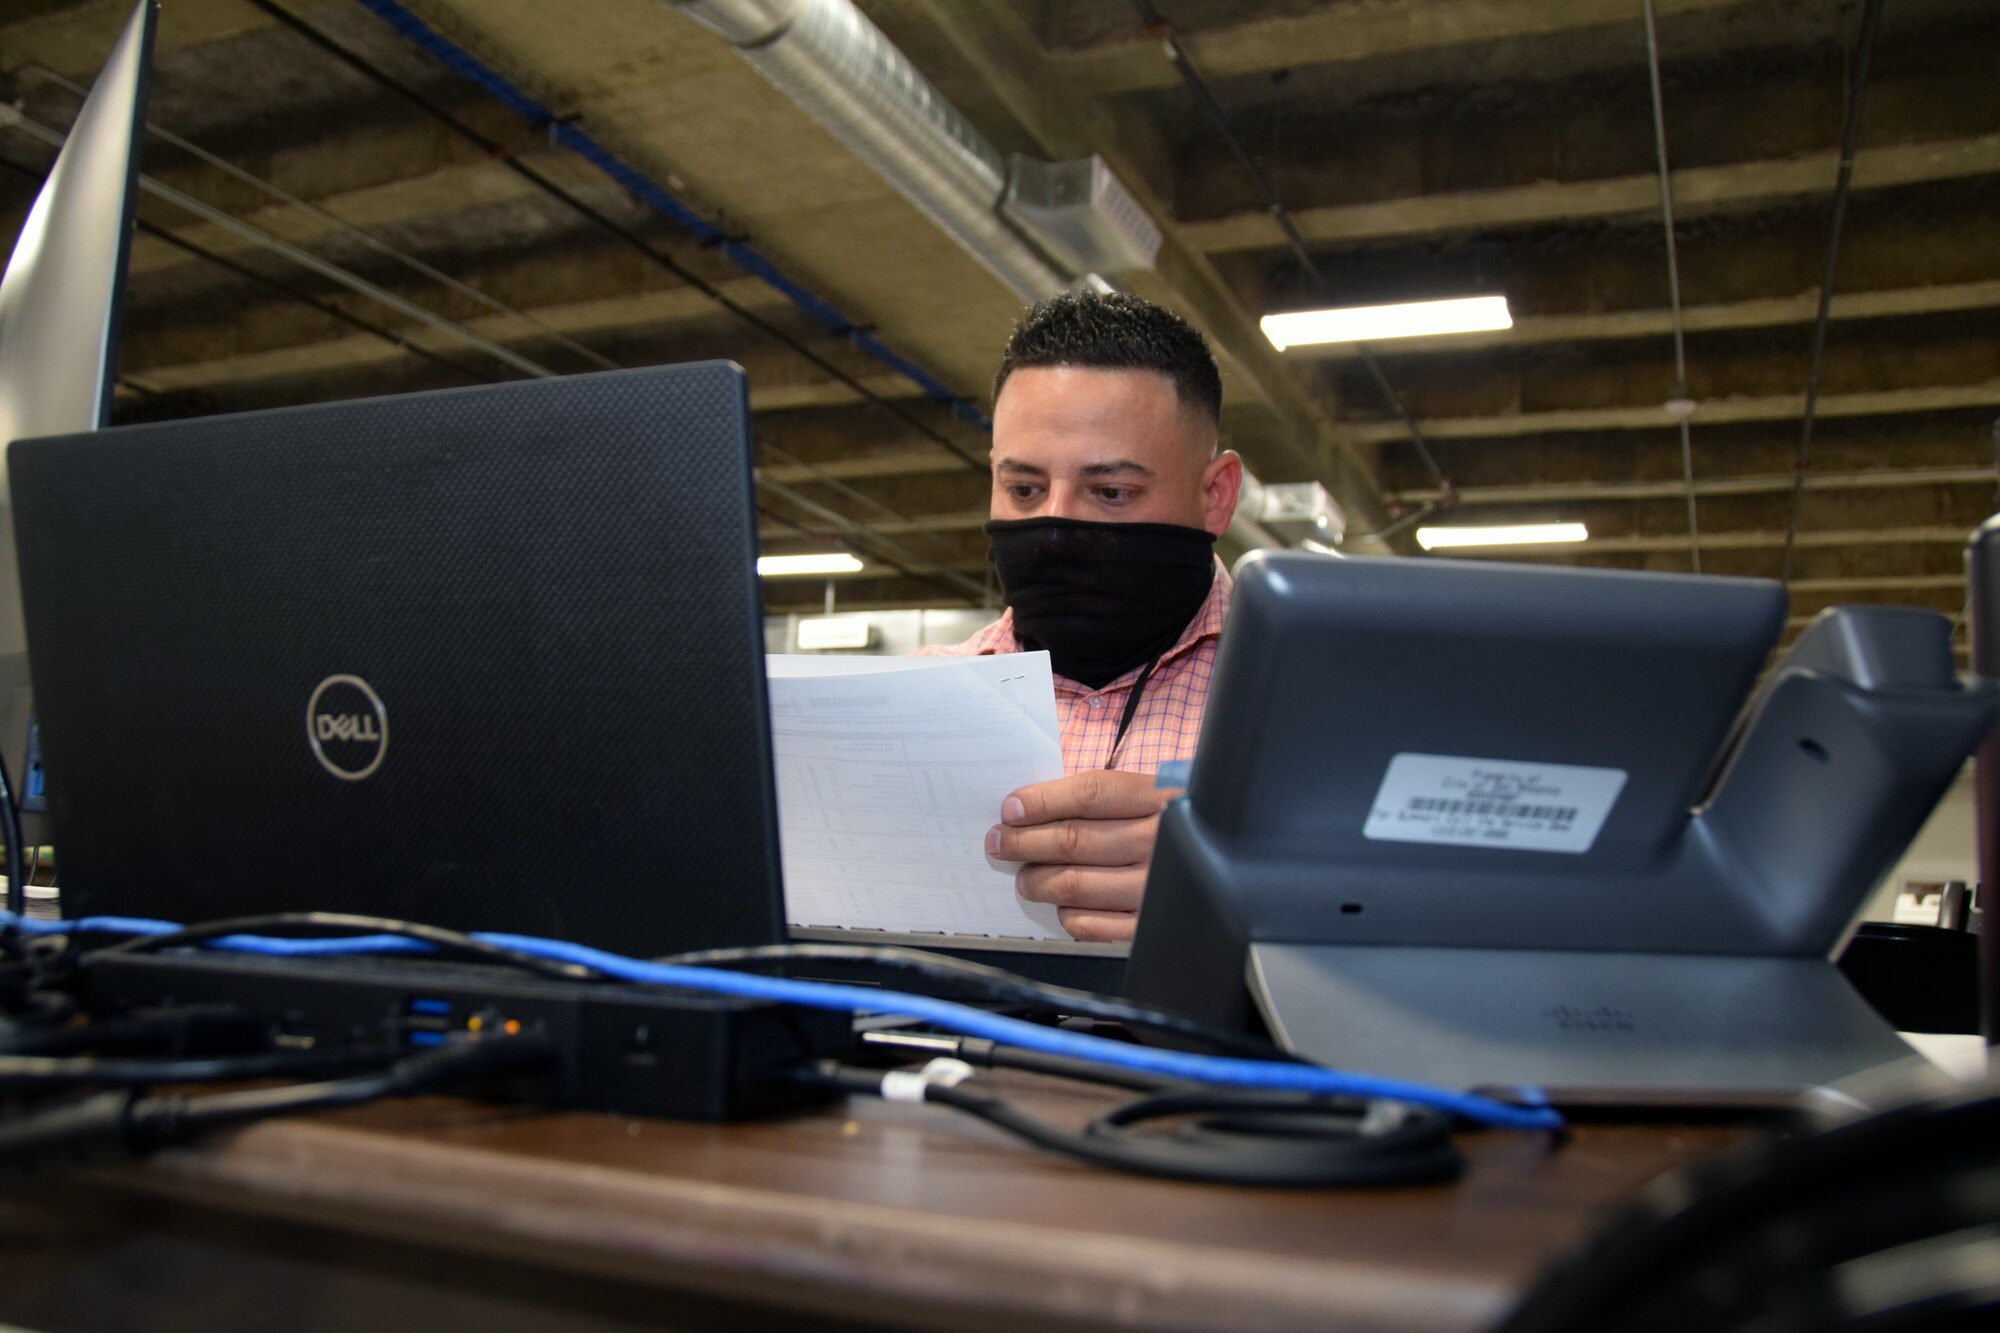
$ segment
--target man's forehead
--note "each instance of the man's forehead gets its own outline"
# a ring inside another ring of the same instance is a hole
[[[1065,468],[1086,476],[1097,477],[1127,476],[1148,477],[1155,475],[1154,469],[1134,459],[1121,457],[1090,458],[1076,455],[1068,450],[1061,452],[1058,460]],[[993,461],[994,470],[1001,472],[1046,475],[1049,469],[1045,460],[1037,457],[1021,457],[1009,454],[996,456]]]
[[[1135,398],[1160,407],[1177,409],[1183,406],[1174,379],[1165,372],[1148,368],[1082,366],[1060,364],[1016,368],[1001,386],[996,404],[1028,396],[1045,405],[1085,411],[1118,405],[1131,406]]]

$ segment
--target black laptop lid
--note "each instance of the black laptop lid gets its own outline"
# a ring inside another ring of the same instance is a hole
[[[130,913],[191,921],[278,910],[368,911],[466,929],[516,930],[640,953],[779,940],[782,926],[745,387],[737,366],[705,363],[149,425],[13,444],[9,453],[33,675],[66,914]]]

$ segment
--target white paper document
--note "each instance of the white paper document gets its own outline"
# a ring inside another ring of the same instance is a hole
[[[988,860],[983,837],[999,821],[1001,799],[1019,787],[1064,775],[1048,654],[1017,653],[980,657],[912,658],[829,658],[772,654],[767,661],[787,919],[792,925],[1065,940],[1054,907],[1023,902],[1016,894],[1013,865]]]

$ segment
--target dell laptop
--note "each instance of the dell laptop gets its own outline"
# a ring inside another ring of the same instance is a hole
[[[736,365],[710,362],[145,425],[12,444],[9,461],[43,762],[68,916],[114,913],[197,921],[279,911],[348,911],[566,939],[640,955],[783,939],[745,379]]]

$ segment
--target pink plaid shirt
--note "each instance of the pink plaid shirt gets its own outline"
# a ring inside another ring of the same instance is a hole
[[[1127,732],[1117,748],[1117,770],[1154,774],[1163,763],[1193,758],[1208,695],[1214,660],[1232,588],[1231,579],[1218,560],[1210,593],[1175,644],[1165,653],[1147,681]],[[1141,665],[1094,691],[1058,674],[1053,680],[1066,774],[1107,767],[1128,696],[1143,669]],[[1009,611],[958,645],[920,648],[918,655],[990,655],[1021,651]]]

